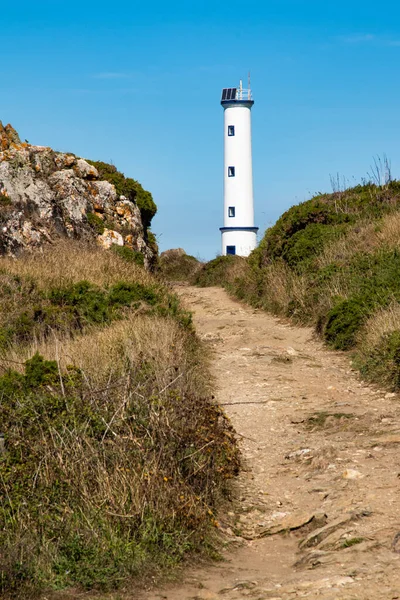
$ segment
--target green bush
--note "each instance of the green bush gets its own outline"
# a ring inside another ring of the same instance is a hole
[[[0,430],[5,439],[0,448],[0,597],[18,600],[56,595],[80,595],[87,590],[135,589],[147,578],[167,572],[189,552],[206,554],[213,546],[217,508],[229,490],[228,481],[239,472],[239,453],[232,427],[211,397],[210,381],[204,348],[191,329],[191,314],[181,308],[178,297],[144,270],[133,267],[117,255],[94,246],[65,241],[19,259],[2,258],[0,262],[0,335],[3,341],[0,364]],[[33,344],[44,355],[28,353]]]
[[[0,500],[0,595],[20,599],[39,594],[41,589],[75,586],[86,589],[114,590],[149,567],[170,566],[178,562],[187,551],[200,546],[208,529],[213,508],[225,481],[237,473],[238,457],[231,427],[219,409],[205,398],[186,397],[184,388],[171,390],[165,395],[159,393],[157,367],[130,363],[122,357],[126,370],[103,375],[106,390],[96,389],[88,374],[83,375],[73,366],[61,374],[56,363],[36,354],[25,363],[24,372],[8,371],[0,377],[2,408],[1,428],[5,435],[5,453],[0,456],[0,474],[2,485]],[[203,451],[211,442],[215,445],[215,453]]]
[[[157,207],[153,200],[151,193],[143,189],[140,183],[131,178],[126,178],[123,173],[119,172],[115,166],[101,161],[95,161],[87,160],[87,162],[95,167],[99,173],[100,179],[107,181],[115,186],[117,194],[126,196],[126,198],[136,203],[140,210],[144,227],[147,229],[150,225],[153,218],[157,211]]]
[[[144,255],[140,252],[136,251],[131,248],[127,246],[120,246],[116,244],[111,245],[111,250],[126,261],[135,264],[139,266],[144,266]]]
[[[31,293],[21,300],[20,312],[2,316],[5,322],[0,329],[0,348],[4,349],[15,343],[29,343],[33,337],[44,338],[55,332],[71,335],[83,332],[90,326],[104,326],[122,317],[127,308],[137,309],[142,304],[151,314],[155,310],[165,316],[169,315],[186,327],[191,327],[191,318],[190,313],[182,309],[174,294],[169,293],[161,286],[146,286],[137,282],[127,282],[121,281],[107,288],[102,288],[86,281],[81,281],[76,283],[62,286],[43,292],[31,281]],[[7,295],[7,287],[2,291]]]
[[[324,339],[335,348],[345,350],[354,346],[357,332],[374,310],[387,305],[394,299],[400,300],[400,252],[396,249],[391,251],[384,249],[369,255],[365,254],[355,254],[349,264],[338,269],[335,265],[330,265],[330,269],[326,268],[323,273],[326,277],[318,280],[321,287],[329,281],[329,275],[340,273],[341,278],[346,284],[350,291],[349,297],[345,300],[339,300],[327,314],[325,318]]]
[[[337,304],[327,313],[324,331],[324,338],[326,342],[336,349],[347,350],[353,347],[355,343],[355,335],[364,323],[370,312],[371,307],[359,298],[351,298],[353,299],[341,301]]]
[[[356,356],[354,364],[358,368],[365,379],[385,385],[396,391],[400,389],[400,331],[395,330],[383,335],[376,347],[368,349],[368,352],[363,351]]]
[[[94,213],[90,212],[86,214],[89,225],[100,235],[104,234],[105,226],[103,220],[97,215]]]
[[[166,279],[170,281],[185,281],[192,283],[196,275],[197,271],[201,268],[202,264],[194,257],[178,251],[171,250],[161,254],[159,261],[159,270]]]
[[[325,245],[334,239],[339,237],[343,234],[345,230],[343,226],[324,225],[317,223],[312,223],[305,228],[298,231],[289,238],[282,249],[281,257],[291,268],[300,267],[307,269],[309,264],[322,250]]]
[[[225,279],[227,269],[234,264],[244,259],[240,257],[232,255],[228,255],[226,256],[219,256],[205,264],[197,273],[195,279],[195,284],[202,287],[217,286],[222,284]]]
[[[372,184],[358,185],[343,192],[331,194],[320,194],[309,200],[292,207],[279,218],[275,225],[267,230],[259,246],[253,253],[250,262],[258,267],[262,267],[279,257],[289,257],[288,263],[293,265],[307,256],[307,246],[313,255],[322,250],[324,244],[330,241],[336,236],[342,235],[350,225],[364,218],[377,219],[399,207],[399,194],[400,182],[392,181],[387,188],[379,188]],[[300,240],[300,246],[297,252],[292,250],[296,244],[296,240]],[[309,235],[301,236],[299,232],[310,229]]]
[[[295,240],[301,238],[298,233],[310,228],[310,242],[318,240],[318,246],[317,250],[322,247],[321,240],[325,236],[323,227],[353,222],[352,216],[348,214],[340,212],[336,212],[324,196],[317,196],[317,197],[293,207],[283,214],[274,226],[267,230],[258,250],[256,250],[253,260],[257,257],[261,266],[264,262],[268,263],[277,258],[285,256],[285,252],[290,252],[290,249],[294,244],[292,237],[298,234]],[[328,230],[332,233],[332,227]],[[328,234],[326,242],[330,237]],[[304,237],[303,242],[307,239]]]

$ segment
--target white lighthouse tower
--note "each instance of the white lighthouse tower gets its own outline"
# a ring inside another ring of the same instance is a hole
[[[251,126],[251,109],[254,103],[250,87],[250,82],[247,90],[243,88],[241,80],[239,88],[223,88],[221,103],[224,109],[224,226],[220,228],[222,235],[222,255],[235,254],[247,257],[256,246],[256,237],[258,228],[254,226],[254,211],[252,165]]]

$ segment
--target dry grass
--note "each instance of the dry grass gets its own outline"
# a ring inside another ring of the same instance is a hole
[[[0,374],[4,374],[11,364],[22,373],[25,361],[38,352],[47,360],[56,360],[64,374],[69,364],[81,370],[96,387],[105,387],[109,378],[113,379],[125,370],[126,365],[139,365],[144,362],[154,365],[157,389],[161,390],[171,382],[171,375],[177,376],[176,390],[184,381],[186,390],[190,393],[209,393],[211,384],[208,369],[206,348],[201,348],[201,356],[197,356],[198,347],[196,351],[197,363],[193,359],[193,351],[198,342],[192,342],[192,352],[188,351],[189,337],[174,320],[169,318],[154,317],[138,314],[130,314],[125,319],[100,330],[94,330],[88,335],[58,339],[56,335],[34,343],[15,346],[8,351],[7,356],[0,357]]]
[[[184,323],[189,324],[191,316],[180,309],[178,300],[168,289],[142,268],[125,260],[111,251],[105,251],[100,248],[70,241],[33,254],[25,254],[20,260],[7,257],[0,258],[0,348],[7,348],[11,344],[43,339],[55,332],[59,336],[77,335],[92,326],[105,325],[124,316],[125,312],[132,310],[173,314]]]
[[[393,300],[389,306],[377,309],[367,321],[356,337],[356,346],[354,356],[354,363],[361,371],[363,378],[380,384],[390,389],[398,391],[400,387],[400,306],[397,300]]]
[[[158,290],[166,302],[147,312],[127,306],[116,320],[76,331],[50,329],[46,336],[28,339],[3,350],[0,363],[1,430],[5,435],[6,453],[0,457],[0,596],[25,599],[50,587],[63,588],[73,585],[89,588],[113,589],[161,569],[170,568],[190,552],[198,552],[207,548],[219,501],[227,490],[227,482],[238,472],[239,456],[233,430],[223,413],[211,400],[211,381],[206,351],[190,328],[177,318],[175,298],[148,274],[111,253],[73,243],[21,259],[1,259],[0,266],[3,276],[16,276],[24,281],[39,281],[45,290],[86,279],[96,286],[112,286],[123,280]],[[28,289],[9,288],[10,303],[29,302]]]
[[[184,282],[193,283],[197,273],[203,265],[203,263],[194,257],[186,254],[180,249],[172,249],[161,254],[159,262],[159,274],[168,281],[173,282]]]
[[[368,221],[360,222],[345,235],[330,243],[325,246],[322,252],[316,259],[316,266],[320,269],[337,262],[341,264],[347,264],[352,260],[355,254],[360,253],[370,254],[375,252],[380,248],[400,248],[400,213],[393,213],[383,217],[381,221],[375,222]]]
[[[378,226],[377,236],[381,245],[386,246],[390,248],[400,248],[400,213],[394,213],[387,216],[383,218],[381,222]]]
[[[329,279],[329,285],[319,285],[317,300],[313,300],[315,275],[321,270],[335,264],[346,266],[352,262],[357,254],[372,254],[381,249],[391,249],[400,247],[400,213],[393,213],[384,217],[378,222],[365,221],[360,223],[346,234],[327,244],[321,253],[316,259],[313,269],[299,273],[291,269],[282,261],[275,261],[265,267],[260,276],[262,280],[262,290],[260,304],[269,310],[291,316],[306,323],[315,323],[320,315],[326,315],[336,303],[338,298],[344,300],[350,297],[354,291],[350,275],[341,271],[332,274]]]
[[[386,336],[390,334],[394,331],[400,331],[400,305],[397,301],[393,301],[388,307],[379,308],[368,320],[357,336],[357,345],[359,349],[369,352],[379,344],[383,336]]]
[[[322,252],[316,259],[316,266],[320,269],[337,262],[343,264],[347,264],[357,252],[362,252],[369,253],[374,252],[381,243],[379,236],[376,230],[376,223],[364,222],[351,229],[346,235],[342,236],[325,246]]]
[[[84,280],[99,286],[108,286],[125,279],[132,279],[145,285],[149,285],[154,281],[150,274],[137,265],[123,261],[114,252],[106,252],[98,246],[67,240],[63,241],[44,248],[40,251],[24,255],[22,259],[17,259],[9,257],[0,257],[0,273],[5,272],[9,274],[25,278],[31,278],[40,283],[42,290]]]

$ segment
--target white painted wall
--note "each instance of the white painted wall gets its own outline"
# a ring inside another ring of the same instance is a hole
[[[224,228],[254,228],[254,211],[253,188],[252,161],[251,118],[251,110],[252,102],[240,101],[236,100],[229,104],[223,105],[224,109],[224,214],[223,218]],[[257,245],[256,232],[238,229],[231,231],[222,231],[222,254],[227,255],[226,246],[235,246],[237,255],[248,256]],[[228,133],[230,125],[235,128],[235,135],[229,137]],[[235,177],[229,177],[229,167],[235,167]],[[229,207],[235,207],[235,217],[229,217]]]
[[[251,108],[246,106],[238,105],[226,107],[224,111],[224,227],[254,226],[253,180],[252,171],[251,119]],[[235,207],[235,218],[228,217],[228,209],[231,205]],[[235,131],[235,136],[228,136],[228,125],[234,125]],[[228,177],[228,169],[231,165],[235,167],[235,177]]]
[[[256,233],[249,231],[227,231],[222,233],[222,254],[225,255],[227,254],[226,249],[227,246],[235,246],[237,255],[245,257],[249,255],[255,248],[257,244]]]

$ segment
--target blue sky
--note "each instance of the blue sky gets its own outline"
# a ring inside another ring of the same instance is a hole
[[[255,105],[253,109],[253,152],[256,222],[262,231],[272,224],[286,209],[320,191],[331,191],[330,176],[338,173],[352,185],[367,175],[374,156],[386,154],[391,159],[393,176],[400,178],[400,74],[400,5],[389,0],[383,5],[366,1],[328,2],[300,0],[245,1],[153,1],[75,2],[21,0],[13,5],[4,2],[1,13],[2,45],[0,119],[15,126],[23,139],[95,159],[111,161],[127,175],[139,180],[152,193],[160,211],[152,224],[162,249],[180,246],[193,255],[210,260],[221,250],[219,228],[222,224],[223,111],[219,104],[221,88],[236,86],[251,68]]]

